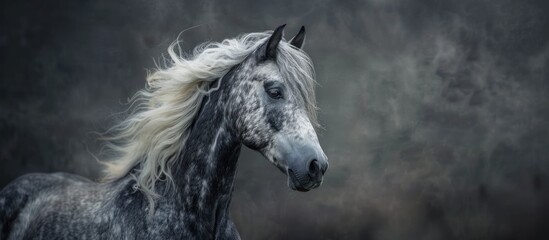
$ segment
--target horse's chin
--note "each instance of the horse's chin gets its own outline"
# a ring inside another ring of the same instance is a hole
[[[288,184],[290,188],[291,189],[295,191],[304,192],[308,192],[310,189],[305,188],[300,185],[301,184],[294,182],[296,181],[291,178],[292,177],[288,177]]]

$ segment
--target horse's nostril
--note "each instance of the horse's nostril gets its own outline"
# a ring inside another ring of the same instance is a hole
[[[315,159],[313,159],[309,164],[309,175],[312,177],[316,177],[318,174],[320,170],[320,166],[317,160]]]

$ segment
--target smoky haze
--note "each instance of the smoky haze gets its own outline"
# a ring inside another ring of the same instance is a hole
[[[145,75],[159,62],[168,45],[179,36],[184,49],[191,51],[194,46],[208,40],[219,41],[242,33],[270,30],[287,22],[286,37],[291,38],[303,24],[308,28],[305,49],[314,61],[317,73],[319,117],[324,129],[319,130],[319,138],[331,164],[321,187],[307,193],[292,192],[286,185],[286,177],[259,154],[246,149],[239,161],[231,212],[243,239],[549,239],[549,20],[547,1],[437,1],[433,0],[301,1],[162,1],[119,1],[3,1],[0,28],[1,75],[0,88],[0,188],[24,173],[66,171],[96,179],[101,175],[95,157],[99,155],[101,143],[94,132],[102,132],[123,117],[128,97],[145,86]]]

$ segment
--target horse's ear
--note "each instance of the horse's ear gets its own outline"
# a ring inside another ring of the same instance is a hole
[[[305,38],[305,28],[306,27],[302,26],[296,36],[295,36],[290,40],[290,44],[299,49],[301,49],[303,45]]]
[[[284,24],[276,28],[271,36],[267,41],[261,48],[259,53],[260,59],[261,60],[275,59],[276,57],[278,45],[280,42],[282,38],[283,34],[283,30],[286,25],[287,24]]]

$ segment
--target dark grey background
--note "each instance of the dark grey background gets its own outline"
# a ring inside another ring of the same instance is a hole
[[[121,117],[128,98],[145,84],[146,73],[183,29],[198,26],[181,34],[185,50],[207,40],[219,41],[246,32],[269,30],[287,22],[286,35],[294,35],[302,24],[308,27],[308,36],[305,48],[315,62],[317,72],[320,119],[326,130],[320,131],[320,139],[331,164],[322,187],[309,193],[293,192],[287,188],[285,177],[258,154],[246,150],[241,157],[232,204],[232,213],[243,239],[548,239],[549,231],[549,71],[549,6],[547,1],[400,0],[339,1],[174,1],[127,0],[123,1],[21,1],[1,2],[0,50],[1,54],[0,109],[0,188],[23,173],[67,171],[98,179],[98,167],[93,156],[98,155],[100,143],[93,132],[105,130]]]

